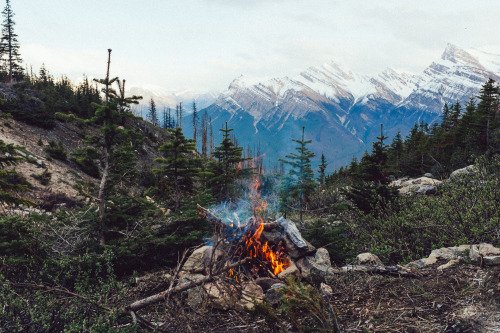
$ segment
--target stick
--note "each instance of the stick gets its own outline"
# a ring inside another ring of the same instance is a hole
[[[159,293],[132,303],[118,311],[123,315],[129,315],[131,311],[135,312],[148,306],[162,301],[168,296],[172,294],[178,293],[192,288],[213,280],[216,275],[210,275],[198,280],[193,282],[189,282],[181,284],[173,288],[168,289]],[[246,258],[230,265],[226,266],[218,272],[218,274],[222,273],[228,270],[236,267],[242,264],[251,258]]]

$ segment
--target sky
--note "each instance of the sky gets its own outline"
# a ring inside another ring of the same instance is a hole
[[[256,81],[272,77],[295,76],[310,66],[317,66],[332,60],[355,72],[374,75],[388,67],[398,70],[419,73],[441,55],[448,42],[463,48],[477,48],[500,54],[500,37],[499,31],[500,6],[497,0],[422,0],[418,1],[394,0],[341,0],[84,0],[10,0],[25,65],[32,67],[37,73],[43,62],[53,76],[65,75],[76,82],[84,75],[101,78],[105,76],[107,49],[112,48],[111,75],[126,79],[129,87],[135,86],[151,89],[170,91],[192,90],[201,92],[225,90],[232,80],[242,75]]]

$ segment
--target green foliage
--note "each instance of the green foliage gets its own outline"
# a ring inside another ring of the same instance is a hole
[[[52,173],[49,172],[47,168],[40,174],[31,174],[31,177],[35,178],[37,180],[43,185],[47,185],[49,184],[51,179]]]
[[[338,332],[338,326],[336,322],[335,314],[331,311],[317,289],[310,285],[305,284],[291,276],[287,281],[287,285],[279,290],[282,295],[280,299],[281,304],[280,309],[284,313],[290,318],[295,327],[298,332]]]
[[[290,209],[297,209],[296,205],[294,203],[298,202],[298,208],[300,214],[299,223],[302,224],[302,216],[306,198],[313,192],[316,185],[310,161],[310,159],[316,155],[305,146],[313,141],[311,140],[305,140],[304,135],[305,128],[303,126],[302,136],[301,140],[295,139],[291,140],[298,144],[295,149],[298,153],[291,153],[285,156],[286,159],[280,159],[278,160],[290,166],[290,169],[287,176],[284,177],[282,184],[282,188],[280,197],[281,201],[282,210],[286,212]]]
[[[437,196],[422,196],[402,197],[393,203],[387,206],[381,214],[371,214],[358,216],[357,220],[352,227],[354,233],[355,247],[362,252],[367,250],[380,256],[384,262],[395,263],[417,259],[428,255],[432,249],[448,246],[456,246],[462,244],[471,244],[485,242],[499,244],[497,236],[500,231],[500,177],[500,158],[496,156],[490,161],[484,156],[478,163],[478,167],[481,172],[472,177],[465,177],[458,181],[448,183]]]
[[[159,150],[164,156],[164,158],[159,158],[154,161],[160,163],[161,167],[153,170],[160,178],[160,182],[159,187],[162,189],[160,195],[161,199],[171,198],[176,210],[179,206],[184,196],[191,195],[194,191],[194,186],[199,174],[201,171],[201,159],[195,158],[195,141],[185,138],[182,132],[182,128],[180,128],[166,130],[171,134],[170,141],[161,146]]]
[[[227,128],[227,122],[226,127],[220,130],[223,134],[223,139],[220,145],[215,148],[213,155],[217,161],[210,161],[207,168],[209,173],[207,184],[210,188],[214,196],[220,201],[228,200],[237,197],[241,194],[234,185],[234,182],[238,179],[247,176],[249,173],[250,169],[241,169],[241,163],[248,159],[242,157],[243,148],[237,145],[230,135],[233,129]]]
[[[99,172],[99,168],[96,162],[99,158],[99,152],[93,147],[86,147],[82,148],[77,148],[74,152],[70,153],[70,159],[76,163],[81,170],[90,176],[95,177],[93,178],[98,178],[100,174]]]
[[[303,228],[301,232],[304,238],[317,248],[323,247],[327,249],[330,255],[331,260],[337,265],[341,265],[345,263],[347,259],[351,256],[351,252],[350,252],[352,240],[350,236],[350,228],[346,224],[339,221],[326,221],[321,219],[317,219]]]
[[[66,161],[67,157],[67,155],[63,144],[60,140],[56,143],[54,140],[50,140],[47,147],[45,149],[46,153],[52,158],[63,161]]]
[[[12,217],[0,217],[0,258],[3,258],[7,264],[14,264],[29,263],[34,259],[38,259],[42,256],[44,252],[40,244],[35,237],[36,232],[28,220],[24,220],[18,216],[14,216]]]

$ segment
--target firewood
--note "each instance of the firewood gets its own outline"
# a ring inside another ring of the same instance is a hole
[[[119,312],[123,315],[130,315],[135,312],[148,306],[162,301],[166,299],[166,297],[195,287],[214,280],[216,276],[226,272],[230,269],[237,267],[243,264],[252,258],[246,258],[232,264],[227,265],[215,274],[207,276],[196,281],[187,282],[179,285],[173,288],[170,288],[157,294],[148,297],[134,302],[123,308]]]

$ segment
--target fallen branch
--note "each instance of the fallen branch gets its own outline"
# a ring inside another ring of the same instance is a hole
[[[173,288],[170,288],[157,294],[148,297],[134,302],[118,311],[123,315],[130,315],[131,312],[135,312],[148,306],[162,301],[168,296],[177,293],[187,290],[211,281],[218,275],[243,264],[251,258],[246,258],[230,265],[228,265],[223,268],[214,275],[210,275],[200,279],[200,280],[184,283],[177,286]]]
[[[230,234],[236,232],[244,230],[247,227],[248,223],[243,225],[237,226],[231,226],[225,223],[213,213],[209,210],[197,204],[197,209],[198,215],[219,229],[228,231]],[[267,230],[271,230],[275,228],[281,227],[281,220],[277,220],[272,222],[267,223],[263,223],[264,229]]]

